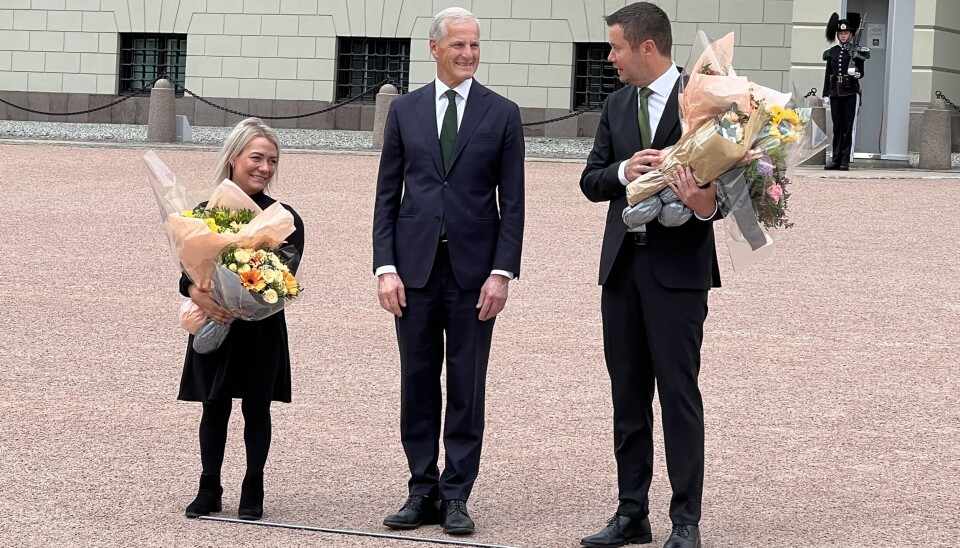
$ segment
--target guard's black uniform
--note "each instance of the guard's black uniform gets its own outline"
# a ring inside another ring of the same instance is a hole
[[[848,69],[852,62],[861,78],[865,72],[863,59],[851,57],[850,50],[841,43],[825,51],[823,57],[826,62],[825,80],[823,88],[825,97],[829,96],[833,126],[833,166],[843,168],[848,166],[852,143],[852,134],[860,90],[859,77],[848,75]]]

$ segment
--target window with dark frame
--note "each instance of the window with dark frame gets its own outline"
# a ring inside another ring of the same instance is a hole
[[[577,43],[575,49],[575,60],[573,106],[573,110],[583,110],[601,105],[608,95],[623,87],[616,70],[607,60],[611,47],[608,43]]]
[[[157,79],[163,77],[182,86],[184,85],[187,53],[187,34],[131,33],[120,33],[119,93],[123,94],[136,91],[146,92],[150,90]],[[182,91],[178,89],[177,96],[182,95]]]
[[[338,44],[338,59],[336,93],[336,100],[350,99],[386,79],[392,80],[401,94],[407,91],[409,83],[410,49],[411,39],[358,37],[340,37]],[[375,99],[376,89],[362,97],[359,102],[373,103]]]

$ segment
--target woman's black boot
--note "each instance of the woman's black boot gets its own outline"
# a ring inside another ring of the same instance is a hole
[[[189,504],[185,511],[186,518],[196,518],[201,516],[205,516],[213,512],[220,512],[222,508],[221,498],[223,490],[221,484],[219,475],[215,475],[201,474],[198,493],[193,502]]]
[[[263,512],[263,500],[264,496],[263,483],[263,472],[255,473],[247,472],[243,480],[238,513],[239,520],[258,520],[262,518]]]

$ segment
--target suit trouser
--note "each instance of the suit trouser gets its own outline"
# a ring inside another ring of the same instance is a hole
[[[850,159],[852,144],[852,136],[856,113],[858,94],[846,96],[830,96],[831,115],[834,133],[832,150],[833,156],[833,163],[840,164],[848,164]]]
[[[603,323],[605,357],[611,380],[614,410],[614,443],[618,470],[619,504],[618,513],[639,519],[649,514],[648,494],[653,472],[653,415],[652,404],[655,387],[660,399],[668,474],[673,492],[669,515],[674,524],[696,524],[700,521],[704,471],[704,433],[703,408],[698,383],[703,326],[707,313],[707,290],[680,290],[664,288],[655,278],[648,260],[648,248],[634,245],[632,236],[628,234],[607,281],[603,286],[601,307]]]
[[[401,438],[410,470],[409,490],[411,495],[425,495],[448,499],[467,500],[478,474],[484,425],[484,402],[487,365],[495,318],[480,322],[476,305],[481,290],[464,290],[458,286],[452,271],[446,244],[441,244],[429,280],[422,289],[406,289],[407,306],[396,320],[401,366]],[[438,469],[442,397],[440,380],[445,353],[447,366],[447,404],[443,432],[445,464],[442,476]]]

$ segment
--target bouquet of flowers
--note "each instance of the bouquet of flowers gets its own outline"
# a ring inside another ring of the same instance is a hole
[[[178,267],[196,286],[211,288],[218,303],[236,317],[251,320],[264,318],[283,309],[281,297],[292,297],[301,291],[295,279],[288,285],[287,278],[295,268],[299,258],[292,247],[279,247],[295,229],[293,216],[278,201],[263,210],[232,181],[225,180],[216,187],[204,203],[205,190],[179,181],[166,165],[151,151],[144,156],[150,184],[161,210],[161,217],[174,259]],[[222,331],[213,320],[205,318],[194,303],[188,300],[180,308],[180,324],[194,335],[194,349],[201,353],[208,353],[219,347],[229,328],[228,323]],[[243,251],[260,261],[244,265],[233,263],[237,272],[231,270],[225,254],[231,249]],[[253,280],[252,288],[264,283],[263,289],[248,290],[241,281],[239,270],[259,272],[259,281]],[[278,299],[272,304],[273,294],[262,294],[269,289],[276,293]],[[271,271],[269,283],[264,277],[266,269]],[[297,289],[290,290],[294,283]]]
[[[253,219],[254,213],[252,210],[246,209],[235,211],[225,207],[216,207],[208,209],[203,205],[198,205],[194,209],[181,212],[181,217],[202,219],[213,232],[218,233],[237,233]]]
[[[768,123],[761,132],[746,165],[730,171],[719,179],[718,194],[719,205],[725,214],[724,224],[728,234],[727,246],[735,269],[739,270],[772,255],[774,251],[773,240],[768,230],[774,228],[789,228],[794,225],[787,220],[787,208],[790,195],[788,189],[794,168],[827,145],[827,136],[811,119],[811,108],[784,108],[773,104],[768,110],[770,114]]]
[[[249,321],[261,320],[283,309],[286,301],[298,296],[303,289],[291,272],[288,264],[296,260],[296,250],[289,245],[273,250],[267,246],[252,248],[231,244],[222,250],[217,259],[217,264],[213,276],[213,289],[214,299],[237,318]],[[203,354],[216,350],[222,344],[230,330],[230,323],[220,324],[208,319],[197,322],[199,309],[192,301],[187,301],[194,306],[181,310],[185,317],[181,323],[189,331],[195,335],[193,346],[196,351]]]
[[[685,222],[692,214],[667,187],[675,170],[682,166],[688,166],[693,169],[696,180],[702,187],[741,162],[766,122],[767,114],[764,109],[758,109],[754,91],[763,99],[767,97],[777,98],[778,92],[752,85],[747,78],[737,76],[732,66],[734,36],[732,32],[716,42],[709,41],[701,30],[681,79],[681,91],[678,97],[681,111],[682,136],[676,144],[666,150],[662,165],[656,170],[646,173],[627,186],[627,200],[630,207],[645,202],[639,209],[647,212],[641,215],[624,213],[624,220],[629,226],[634,227],[657,218],[666,226],[676,226]],[[661,211],[661,204],[677,204]],[[659,214],[649,215],[652,210],[657,210]],[[662,191],[659,204],[656,195]]]
[[[667,152],[661,167],[642,176],[627,187],[627,200],[631,207],[624,208],[623,221],[632,228],[657,219],[665,226],[678,226],[686,222],[692,215],[692,211],[679,201],[679,197],[669,189],[665,189],[675,170],[686,165],[694,169],[694,177],[699,181],[712,181],[727,171],[735,164],[743,159],[766,122],[766,114],[762,109],[754,111],[752,115],[740,110],[738,104],[731,104],[726,110],[707,120],[694,130],[683,135],[678,143]]]
[[[718,179],[718,204],[725,217],[725,224],[734,242],[746,242],[753,251],[773,243],[765,228],[792,226],[786,220],[787,201],[790,196],[786,189],[793,167],[826,146],[826,135],[810,121],[810,109],[787,109],[791,95],[758,85],[736,75],[732,65],[734,37],[732,33],[712,43],[701,30],[685,70],[689,77],[679,96],[683,133],[679,141],[665,153],[663,163],[659,169],[643,175],[627,187],[628,206],[623,213],[623,221],[632,228],[656,220],[665,226],[679,226],[690,219],[692,213],[666,185],[672,172],[681,166],[690,166],[698,183],[702,185]],[[731,247],[735,267],[744,263]]]

